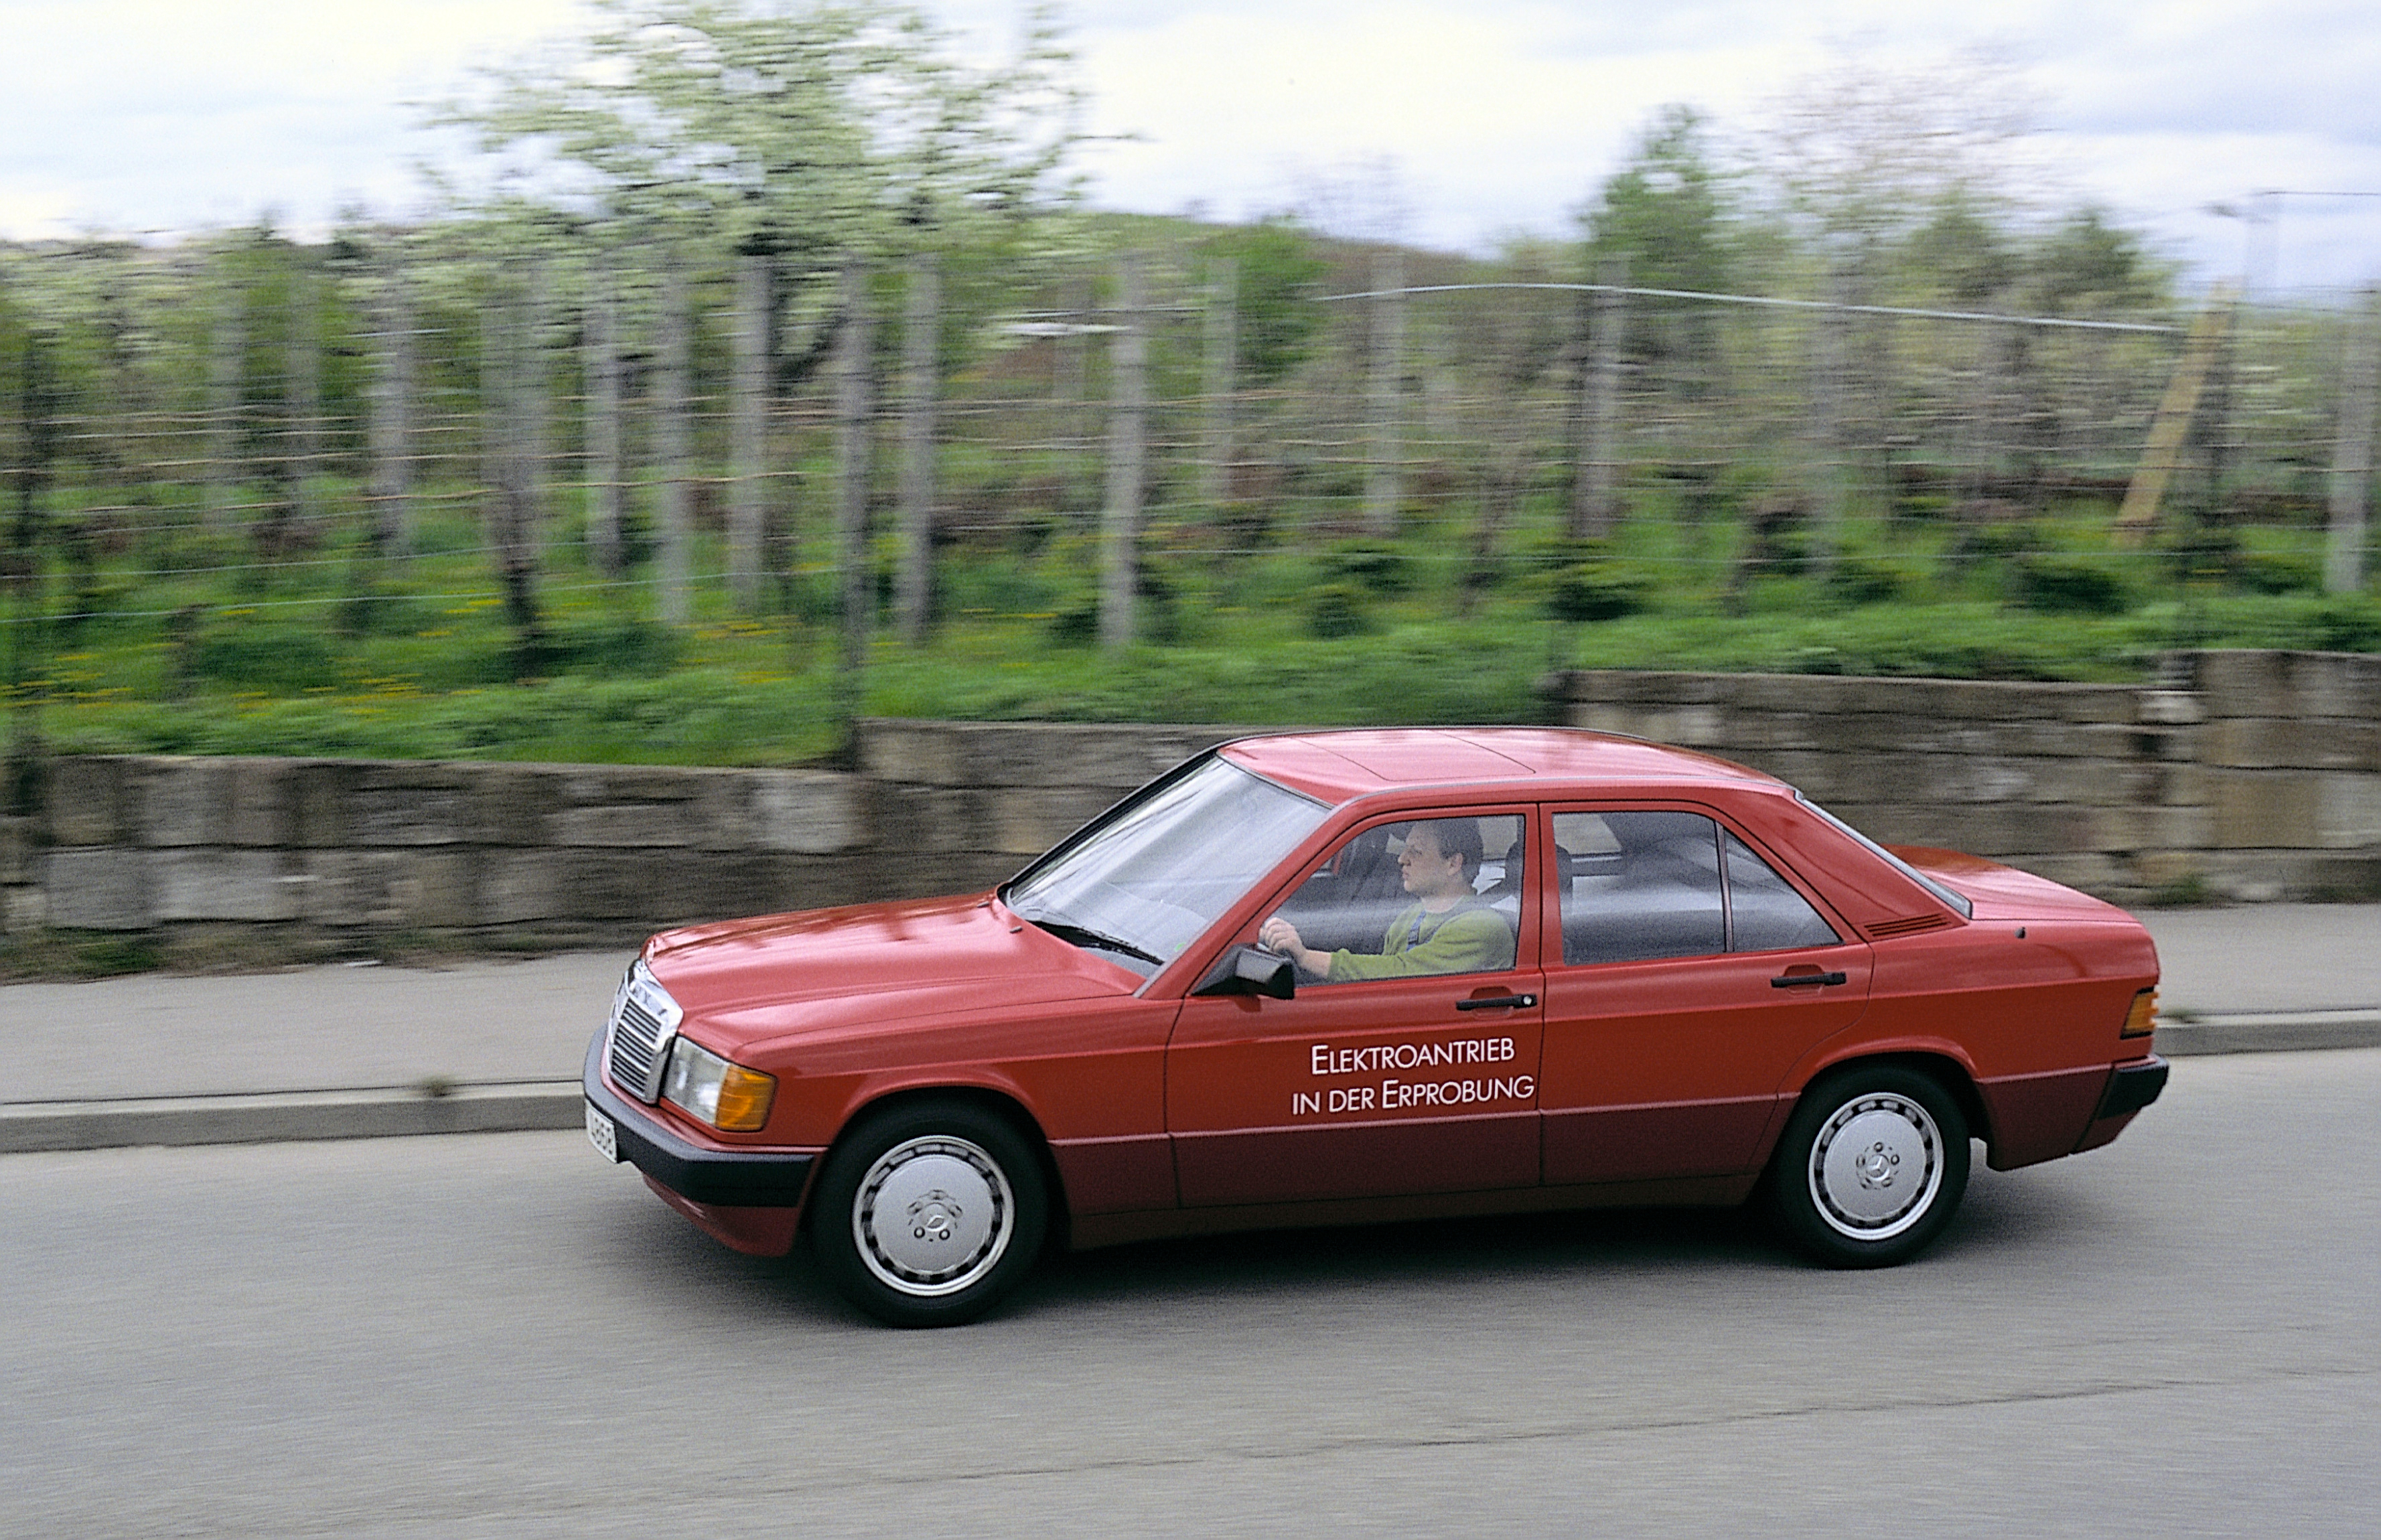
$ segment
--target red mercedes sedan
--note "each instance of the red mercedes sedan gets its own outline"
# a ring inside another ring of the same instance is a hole
[[[1136,792],[991,892],[778,916],[668,931],[652,938],[624,980],[583,1071],[590,1139],[703,1230],[739,1251],[777,1255],[806,1235],[822,1269],[859,1308],[895,1325],[957,1324],[994,1306],[1054,1240],[1077,1248],[1203,1231],[1620,1205],[1763,1205],[1792,1245],[1833,1267],[1886,1266],[1918,1255],[1950,1221],[1969,1178],[1972,1139],[2001,1170],[2105,1146],[2163,1089],[2167,1065],[2152,1051],[2157,962],[2148,933],[2123,911],[2044,879],[1948,851],[1881,848],[1775,778],[1705,755],[1583,730],[1438,729],[1310,733],[1243,739],[1201,754]]]

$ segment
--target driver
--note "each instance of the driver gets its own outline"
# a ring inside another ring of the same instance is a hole
[[[1325,952],[1305,946],[1295,926],[1276,915],[1259,929],[1260,944],[1291,958],[1308,977],[1332,982],[1412,976],[1493,971],[1511,967],[1515,955],[1515,940],[1504,917],[1478,898],[1472,885],[1484,855],[1477,819],[1455,819],[1419,822],[1409,830],[1398,861],[1403,888],[1417,900],[1389,925],[1378,954],[1341,950]]]

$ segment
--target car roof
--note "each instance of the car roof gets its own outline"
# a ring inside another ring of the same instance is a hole
[[[1396,789],[1453,784],[1502,784],[1526,795],[1592,795],[1600,790],[1689,784],[1781,787],[1775,778],[1715,757],[1618,734],[1579,729],[1462,727],[1355,730],[1290,734],[1237,740],[1220,747],[1224,758],[1269,780],[1334,805]]]

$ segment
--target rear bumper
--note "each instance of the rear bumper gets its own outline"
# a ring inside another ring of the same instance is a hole
[[[1986,1109],[1990,1145],[1988,1163],[1996,1170],[2011,1170],[2102,1146],[2115,1139],[2139,1110],[2155,1100],[2165,1086],[2168,1066],[2164,1060],[2149,1054],[2108,1067],[2093,1065],[1976,1082]]]
[[[620,1095],[604,1079],[602,1062],[604,1034],[599,1031],[590,1044],[582,1072],[582,1087],[588,1102],[615,1124],[618,1160],[635,1166],[652,1182],[695,1204],[706,1206],[792,1207],[799,1206],[820,1151],[800,1149],[720,1149],[695,1144],[678,1134],[651,1109]]]
[[[2166,1061],[2152,1054],[2143,1060],[2118,1065],[2111,1070],[2092,1120],[2075,1148],[2076,1153],[2105,1146],[2115,1140],[2140,1110],[2156,1100],[2166,1085],[2169,1066]]]
[[[2140,1110],[2157,1100],[2168,1078],[2169,1063],[2154,1053],[2143,1061],[2118,1065],[2112,1072],[2094,1117],[2095,1121],[2124,1116]]]

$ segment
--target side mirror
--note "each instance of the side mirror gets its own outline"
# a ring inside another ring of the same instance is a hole
[[[1248,945],[1231,947],[1192,992],[1196,996],[1252,995],[1281,999],[1294,998],[1296,967],[1289,957]]]

